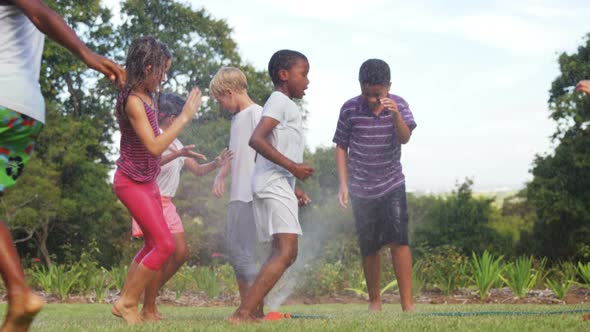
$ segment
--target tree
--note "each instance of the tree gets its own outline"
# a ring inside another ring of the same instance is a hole
[[[489,225],[494,211],[493,199],[487,198],[477,198],[473,196],[472,190],[473,180],[467,179],[464,183],[460,184],[450,197],[442,198],[437,198],[433,205],[430,201],[431,209],[423,214],[421,222],[416,226],[414,232],[416,244],[426,244],[433,247],[445,245],[452,245],[458,248],[466,255],[470,255],[472,251],[480,253],[487,249],[497,253],[504,245],[506,240],[501,236]]]
[[[583,44],[576,53],[570,55],[563,52],[559,58],[559,62],[561,73],[552,83],[549,102],[551,117],[557,124],[557,129],[552,138],[557,147],[552,153],[542,156],[536,156],[532,169],[533,179],[527,186],[528,198],[536,210],[538,219],[531,233],[524,237],[523,241],[532,244],[535,254],[557,259],[583,258],[583,254],[590,248],[590,97],[572,91],[578,80],[590,78],[590,33]]]

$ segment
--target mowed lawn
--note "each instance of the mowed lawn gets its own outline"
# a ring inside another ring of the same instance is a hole
[[[147,323],[140,326],[129,327],[122,320],[110,315],[110,305],[86,304],[49,304],[42,312],[35,321],[31,331],[162,331],[362,331],[366,332],[381,331],[542,331],[590,331],[590,321],[583,321],[581,312],[554,314],[558,312],[575,310],[590,313],[590,305],[571,306],[567,305],[417,305],[418,313],[401,313],[399,305],[385,305],[382,313],[367,313],[365,305],[349,304],[313,305],[287,306],[280,309],[285,312],[313,317],[235,326],[226,323],[225,318],[232,313],[233,308],[177,307],[168,305],[160,307],[166,320],[156,323]],[[435,316],[431,313],[484,313],[484,315],[449,316]],[[546,313],[541,315],[525,315],[524,313],[541,312]],[[1,304],[0,309],[3,313],[6,309],[6,304]],[[516,313],[511,316],[505,313]]]

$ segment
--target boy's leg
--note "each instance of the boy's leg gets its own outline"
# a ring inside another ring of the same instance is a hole
[[[1,331],[27,331],[34,317],[41,309],[44,303],[42,298],[34,294],[27,285],[18,254],[14,246],[10,231],[4,223],[0,221],[0,272],[5,283],[8,295],[8,310]],[[37,138],[43,127],[42,123],[0,105],[0,195],[2,195],[5,189],[14,185],[22,173],[25,166],[29,160]]]
[[[391,250],[391,257],[400,292],[402,311],[414,311],[414,307],[412,301],[412,257],[409,245],[408,227],[409,217],[407,211],[407,205],[405,187],[404,185],[391,193],[387,198],[388,202],[385,206],[390,207],[386,214],[388,217],[384,225],[383,233],[387,234],[391,232],[392,236],[386,236],[385,239],[390,241],[389,246]]]
[[[9,229],[3,222],[0,222],[0,271],[7,289],[9,306],[4,322],[0,330],[3,331],[27,331],[35,315],[40,311],[44,304],[43,299],[33,293],[26,283],[25,276],[21,266],[18,254],[13,244]]]
[[[381,247],[379,230],[378,225],[380,218],[381,207],[378,200],[351,196],[351,203],[355,220],[355,226],[358,238],[358,242],[362,258],[362,263],[369,296],[369,300],[368,311],[380,311],[382,306],[381,302],[380,287],[380,261],[379,250]]]
[[[372,254],[364,256],[362,258],[363,269],[367,286],[369,297],[369,305],[368,307],[369,311],[381,311],[382,303],[381,305],[380,282],[380,256],[378,251]]]
[[[257,242],[256,225],[254,219],[252,202],[233,201],[229,204],[225,235],[226,249],[227,254],[234,271],[240,294],[240,303],[244,302],[246,296],[258,273],[258,268],[256,264],[256,246]],[[264,317],[262,307],[258,307],[256,313],[256,317]]]
[[[242,321],[249,321],[254,319],[253,314],[257,306],[261,304],[264,298],[272,288],[278,281],[288,267],[293,264],[297,256],[298,238],[297,234],[278,233],[273,235],[273,249],[270,257],[261,269],[253,284],[250,288],[245,299],[240,306],[229,319],[230,322],[235,323]]]
[[[390,245],[391,251],[391,257],[399,287],[402,309],[404,311],[414,311],[415,309],[412,300],[412,257],[409,245],[397,245],[393,244]]]
[[[144,304],[141,311],[141,315],[144,320],[156,321],[162,319],[162,315],[158,312],[156,304],[156,299],[159,291],[164,285],[178,270],[186,261],[188,257],[188,248],[184,232],[180,233],[172,233],[176,245],[176,249],[173,256],[168,260],[164,266],[156,275],[153,280],[146,289],[145,293]]]

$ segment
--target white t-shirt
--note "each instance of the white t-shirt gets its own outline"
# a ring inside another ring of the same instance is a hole
[[[31,22],[18,7],[11,5],[0,5],[0,105],[30,117],[43,123],[45,122],[45,104],[41,92],[39,82],[41,59],[44,43],[44,36]]]
[[[231,162],[231,180],[230,201],[239,201],[248,202],[252,201],[252,178],[255,162],[256,151],[248,145],[251,136],[261,118],[262,108],[260,105],[254,104],[235,114],[231,121],[229,146],[229,150],[233,152],[233,158]]]
[[[279,124],[274,128],[269,136],[269,140],[273,147],[290,160],[296,163],[301,163],[303,160],[304,147],[305,145],[302,118],[300,107],[283,93],[278,91],[274,91],[266,102],[262,113],[262,117],[270,117],[279,121]],[[255,167],[252,187],[255,194],[267,190],[272,190],[272,182],[278,179],[286,178],[291,186],[295,187],[295,178],[289,171],[278,165],[268,160],[259,154],[257,158]]]
[[[185,157],[178,157],[167,163],[161,166],[161,170],[157,177],[157,184],[160,190],[161,196],[174,197],[177,189],[179,185],[180,173],[184,164]],[[162,156],[169,154],[175,150],[179,150],[183,148],[183,144],[176,138],[170,145],[163,153]]]

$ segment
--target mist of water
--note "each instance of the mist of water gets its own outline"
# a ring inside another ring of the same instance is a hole
[[[329,236],[330,224],[338,221],[332,220],[319,221],[313,212],[314,206],[309,206],[302,209],[300,215],[307,221],[302,225],[303,231],[303,235],[299,238],[298,249],[298,254],[296,262],[290,267],[287,270],[266,297],[264,302],[270,311],[277,311],[278,309],[301,283],[305,280],[305,275],[309,270],[310,265],[321,255],[321,249],[325,242],[330,240]]]

